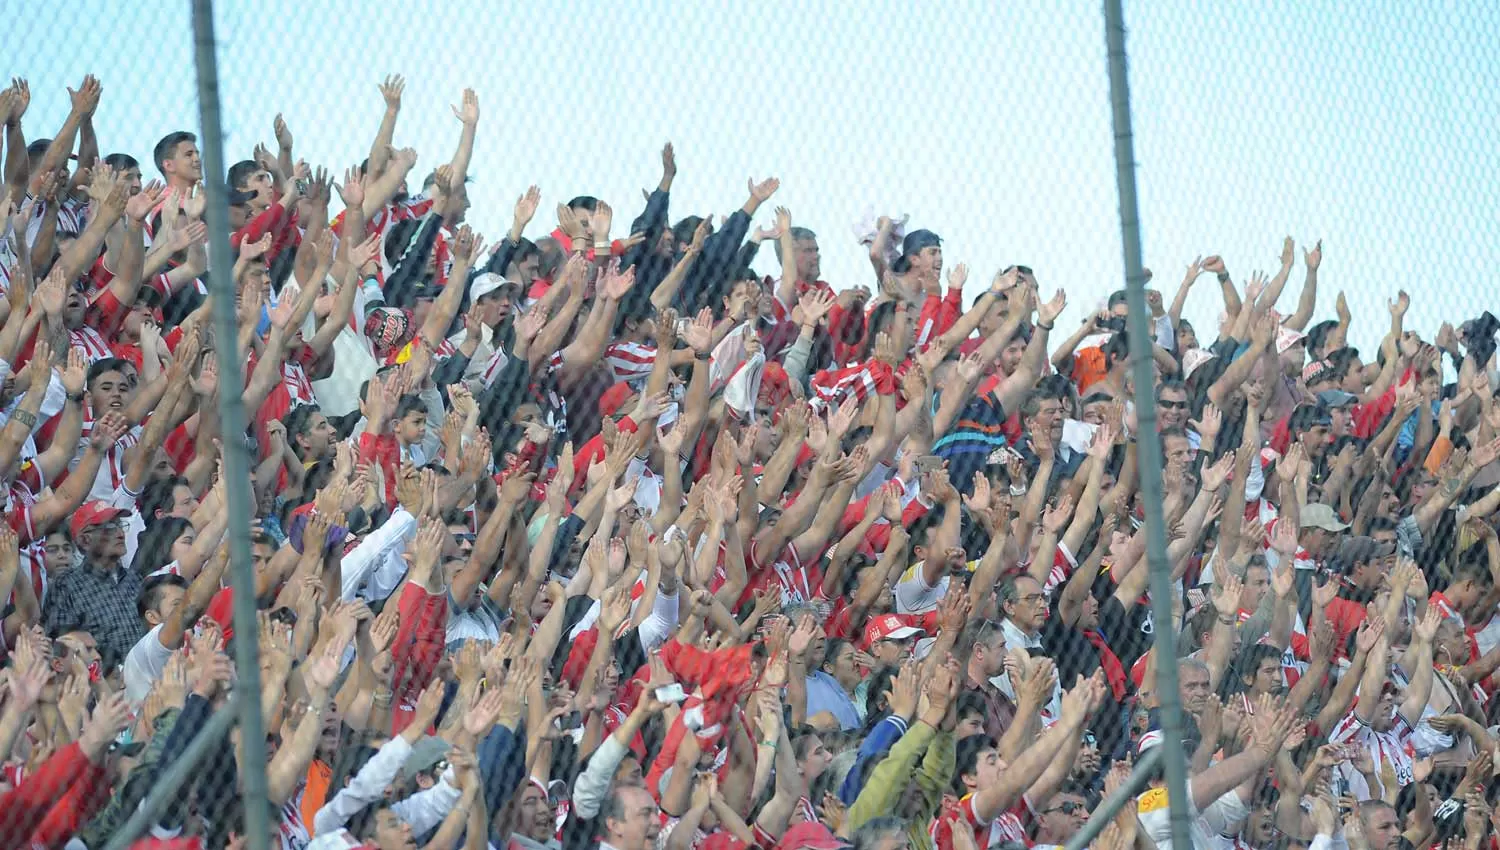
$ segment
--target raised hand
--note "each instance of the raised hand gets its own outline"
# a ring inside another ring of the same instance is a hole
[[[779,187],[779,179],[772,177],[758,183],[752,178],[748,181],[748,189],[752,200],[758,204],[763,203],[769,199]]]
[[[378,87],[388,109],[394,111],[400,109],[405,82],[404,77],[400,75],[389,75]]]
[[[517,199],[514,209],[514,217],[513,232],[519,234],[529,223],[534,216],[539,206],[541,194],[538,186],[532,184],[526,192]]]
[[[95,111],[102,95],[102,87],[98,80],[92,75],[86,75],[78,90],[67,88],[70,98],[73,112],[77,115],[84,116],[91,116]]]
[[[1216,577],[1215,582],[1211,587],[1210,602],[1220,617],[1233,617],[1238,615],[1239,604],[1243,589],[1243,582],[1232,574],[1226,571],[1222,578]]]
[[[273,123],[273,130],[274,136],[280,148],[284,150],[291,150],[293,146],[293,136],[282,114],[278,113],[274,118]]]
[[[471,88],[463,90],[461,106],[451,106],[454,116],[466,125],[475,125],[479,121],[480,111],[477,95]]]
[[[1051,327],[1066,307],[1067,300],[1065,290],[1058,289],[1050,300],[1037,306],[1037,314],[1038,324],[1044,327]]]

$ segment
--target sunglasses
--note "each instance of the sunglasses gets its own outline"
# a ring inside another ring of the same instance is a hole
[[[1080,811],[1086,812],[1087,808],[1085,804],[1079,802],[1069,801],[1065,801],[1057,806],[1043,810],[1040,814],[1047,814],[1060,811],[1066,815],[1072,815]]]
[[[1189,404],[1185,401],[1163,400],[1158,402],[1158,406],[1168,409],[1186,409]]]

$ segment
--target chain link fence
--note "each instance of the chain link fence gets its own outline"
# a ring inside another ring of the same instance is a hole
[[[45,4],[10,2],[12,82],[0,98],[5,119],[1,459],[9,487],[0,551],[4,667],[0,667],[0,847],[581,848],[601,842],[619,850],[1124,847],[1170,840],[1160,760],[1164,704],[1181,703],[1196,846],[1302,847],[1325,835],[1376,850],[1489,840],[1497,747],[1493,673],[1500,665],[1500,412],[1489,269],[1500,263],[1494,108],[1500,11],[1487,5],[1131,3],[1125,14],[1154,385],[1137,393],[1131,364],[1103,17],[1097,4],[561,4],[496,8],[221,2],[214,11],[225,174],[205,178],[190,4]],[[1146,506],[1163,514],[1174,623],[1153,616],[1146,580]],[[266,729],[266,793],[250,793],[236,712],[256,701]],[[245,367],[246,434],[222,428],[225,357]],[[248,489],[250,559],[231,558],[230,489]],[[236,634],[231,574],[256,589],[257,635]],[[209,261],[207,207],[229,209],[230,262]],[[242,688],[231,657],[252,636],[261,687]],[[1140,473],[1142,434],[1163,453],[1161,493]],[[234,303],[234,335],[212,326],[213,298]],[[250,480],[228,481],[221,464],[243,448]],[[1176,696],[1154,686],[1161,666],[1177,671]]]

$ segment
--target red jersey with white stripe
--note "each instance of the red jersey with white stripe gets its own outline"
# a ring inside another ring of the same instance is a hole
[[[954,850],[953,828],[965,826],[972,830],[975,846],[982,849],[992,847],[1005,842],[1019,842],[1030,848],[1034,844],[1028,836],[1021,815],[1029,815],[1024,800],[987,822],[978,816],[973,807],[973,793],[959,800],[945,799],[939,815],[929,826],[929,834],[939,850]]]
[[[738,604],[753,600],[755,593],[773,588],[780,590],[782,605],[815,604],[827,609],[828,604],[822,592],[823,576],[821,567],[814,563],[809,567],[800,556],[795,546],[789,543],[772,564],[764,567],[756,542],[752,540],[746,555],[747,567],[749,574],[747,586]]]

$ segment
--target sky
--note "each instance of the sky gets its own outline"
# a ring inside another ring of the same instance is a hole
[[[1070,298],[1060,329],[1069,330],[1124,281],[1101,3],[1061,0],[833,3],[820,0],[445,3],[219,2],[216,11],[226,150],[231,163],[266,141],[279,111],[293,129],[297,156],[337,172],[365,157],[383,108],[376,85],[389,72],[408,78],[396,143],[419,151],[418,176],[450,158],[461,128],[449,109],[466,86],[477,90],[483,111],[471,173],[472,224],[492,240],[508,229],[513,201],[532,183],[542,187],[543,206],[527,235],[550,231],[554,204],[587,193],[611,202],[621,227],[640,211],[642,189],[658,183],[662,143],[673,141],[680,170],[672,195],[672,217],[713,212],[719,219],[745,202],[748,178],[779,177],[781,188],[755,221],[767,227],[778,204],[820,235],[824,277],[837,289],[875,282],[853,226],[869,212],[902,215],[944,237],[945,264],[968,263],[971,299],[1003,265],[1033,266],[1045,296],[1062,287]],[[1414,297],[1406,325],[1425,334],[1499,305],[1487,276],[1500,266],[1500,116],[1492,97],[1500,78],[1500,4],[1441,0],[1428,3],[1155,0],[1125,4],[1144,256],[1168,302],[1194,256],[1221,253],[1237,280],[1276,269],[1283,236],[1296,238],[1298,262],[1279,306],[1296,309],[1303,247],[1324,240],[1318,318],[1331,317],[1334,295],[1343,290],[1356,317],[1350,340],[1370,353],[1389,324],[1386,301],[1401,287]],[[28,137],[50,136],[67,112],[66,91],[90,71],[105,85],[96,125],[104,152],[127,151],[145,163],[162,134],[199,127],[189,2],[0,0],[2,18],[15,25],[6,75],[27,75],[33,92]],[[1185,315],[1210,336],[1222,305],[1211,275],[1193,288]],[[767,249],[755,266],[776,275],[775,255]]]

